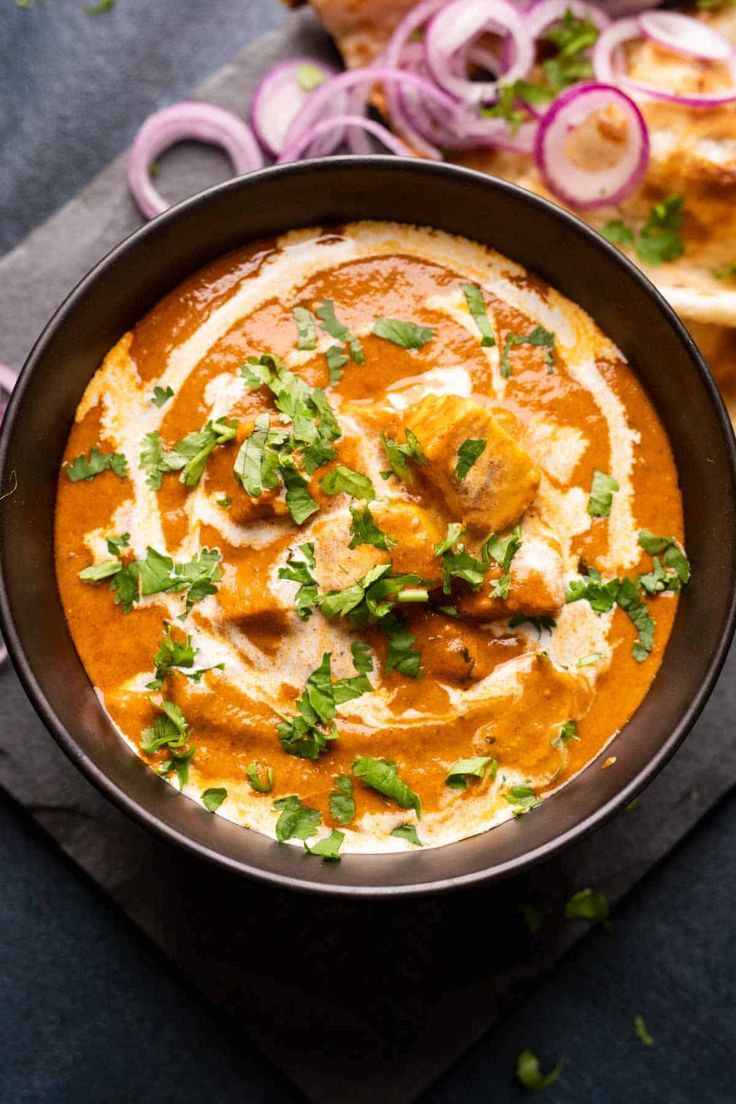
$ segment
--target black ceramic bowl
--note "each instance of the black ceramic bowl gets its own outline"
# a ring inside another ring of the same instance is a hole
[[[434,163],[377,157],[333,159],[272,168],[222,185],[172,209],[122,243],[79,284],[54,317],[29,358],[8,410],[0,444],[0,547],[2,628],[14,663],[36,709],[62,748],[96,786],[133,817],[167,838],[230,869],[274,883],[325,893],[368,896],[412,894],[460,886],[510,873],[550,855],[598,825],[629,800],[657,772],[691,728],[716,680],[733,630],[736,551],[736,472],[733,434],[718,393],[690,336],[656,290],[617,250],[576,219],[542,199],[497,179]],[[682,483],[688,551],[694,579],[683,595],[664,661],[645,701],[615,742],[616,769],[601,771],[599,758],[535,812],[465,841],[439,849],[400,855],[348,856],[339,864],[325,864],[209,813],[162,781],[129,750],[106,719],[73,645],[61,607],[54,573],[53,522],[57,476],[67,436],[82,392],[106,351],[163,295],[198,268],[238,246],[294,228],[367,218],[397,220],[429,225],[487,243],[537,273],[585,309],[624,352],[649,393],[668,432]]]

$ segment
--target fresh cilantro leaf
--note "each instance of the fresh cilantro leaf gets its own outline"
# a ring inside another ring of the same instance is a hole
[[[296,702],[297,714],[291,718],[284,718],[277,726],[277,732],[285,751],[300,758],[316,760],[320,754],[326,751],[330,742],[339,737],[334,722],[337,706],[371,691],[373,687],[366,675],[366,657],[365,651],[359,649],[353,652],[354,664],[358,673],[354,678],[333,681],[331,673],[331,653],[325,653],[319,666],[308,678],[304,690]]]
[[[535,102],[548,102],[552,97],[552,93],[547,91],[543,86],[531,84],[523,80],[518,80],[511,83],[500,82],[498,89],[498,97],[492,105],[483,107],[481,113],[484,118],[502,118],[507,122],[511,136],[516,135],[521,125],[529,120],[532,116],[525,104]]]
[[[458,789],[466,789],[468,785],[468,780],[473,777],[483,779],[490,766],[492,778],[496,775],[497,761],[491,757],[472,757],[457,760],[450,769],[445,780],[447,786]]]
[[[176,463],[181,467],[180,481],[186,486],[194,487],[201,479],[207,459],[215,447],[226,443],[235,438],[237,422],[226,419],[219,419],[207,423],[203,429],[189,434],[177,443],[168,457],[169,465]]]
[[[259,497],[263,489],[263,474],[264,454],[269,436],[270,418],[268,414],[262,414],[256,418],[253,431],[243,442],[235,460],[233,471],[242,484],[247,494],[251,497]]]
[[[216,502],[217,505],[224,509],[229,509],[232,504],[232,498],[228,494],[217,499]]]
[[[361,499],[368,502],[376,498],[375,491],[371,479],[365,475],[343,465],[339,464],[322,478],[320,486],[326,494],[333,495],[340,493],[346,493],[357,499]]]
[[[422,804],[418,795],[404,782],[399,778],[396,764],[386,760],[358,755],[352,765],[352,771],[364,784],[380,793],[384,796],[395,801],[403,808],[413,808],[419,820],[422,814]]]
[[[164,679],[174,668],[193,668],[196,650],[191,644],[191,636],[187,635],[184,641],[174,639],[171,634],[171,626],[164,622],[165,634],[154,657],[154,663],[156,675],[155,681],[158,685],[149,684],[150,689],[160,689]]]
[[[538,346],[545,348],[545,361],[549,373],[554,370],[554,361],[555,335],[541,326],[537,326],[527,334],[523,335],[512,333],[507,333],[504,342],[501,358],[501,374],[503,378],[509,378],[513,372],[510,360],[510,352],[513,347],[524,345]]]
[[[333,300],[325,300],[316,313],[321,322],[321,329],[337,340],[343,343],[347,349],[353,362],[362,365],[365,361],[364,352],[360,340],[352,335],[348,327],[338,320],[335,313]]]
[[[531,787],[524,785],[516,785],[509,788],[508,792],[503,795],[506,801],[513,806],[513,814],[518,817],[541,805],[542,801]]]
[[[193,605],[208,595],[216,593],[217,588],[214,584],[222,575],[219,549],[203,549],[189,562],[175,564],[171,558],[149,547],[144,559],[125,564],[111,577],[110,588],[115,593],[115,602],[122,605],[126,613],[143,596],[159,593],[174,592],[186,592],[185,613],[189,612]]]
[[[166,777],[173,772],[176,773],[180,790],[183,790],[189,779],[189,773],[190,765],[196,751],[195,746],[182,751],[172,751],[171,757],[157,766],[156,773],[163,777]]]
[[[174,395],[173,389],[169,386],[163,388],[155,385],[151,401],[154,405],[160,408]]]
[[[365,674],[373,672],[374,668],[374,664],[369,645],[363,641],[353,641],[351,644],[351,652],[355,669],[360,674]]]
[[[318,811],[309,807],[302,805],[300,798],[294,794],[275,801],[273,807],[280,812],[275,827],[275,832],[277,840],[282,843],[293,838],[304,840],[318,833],[321,822],[321,817]]]
[[[635,660],[640,663],[646,660],[652,650],[654,637],[655,623],[649,612],[647,605],[641,598],[638,587],[629,578],[625,578],[620,581],[617,597],[618,604],[628,615],[638,633],[637,640],[632,647],[632,654]]]
[[[301,558],[297,559],[293,554],[288,558],[286,567],[278,569],[278,578],[289,580],[300,584],[295,594],[294,600],[297,613],[302,620],[308,619],[317,603],[318,593],[318,585],[313,573],[316,565],[313,542],[308,542],[298,547]]]
[[[391,836],[405,840],[417,847],[423,847],[424,845],[418,836],[416,826],[411,824],[402,824],[393,829],[390,833]]]
[[[336,775],[333,779],[336,789],[330,793],[329,798],[330,815],[344,826],[350,824],[355,816],[356,809],[353,794],[353,782],[350,775]]]
[[[485,450],[488,442],[484,439],[467,439],[459,446],[458,453],[458,458],[455,469],[455,474],[460,481],[464,481],[470,470]]]
[[[575,83],[589,78],[594,74],[590,58],[583,53],[597,42],[599,31],[590,20],[578,18],[569,8],[560,21],[552,26],[542,38],[557,47],[557,55],[544,61],[542,65],[547,86],[555,94]]]
[[[495,345],[495,338],[488,314],[486,305],[482,290],[477,284],[466,283],[461,286],[470,313],[480,333],[482,347],[491,347]]]
[[[667,576],[671,583],[673,574],[683,586],[690,581],[691,571],[689,562],[681,547],[673,536],[657,536],[646,529],[639,533],[638,540],[641,547],[653,557],[664,553],[663,561],[666,568],[670,569]],[[668,587],[659,587],[656,589],[677,589],[670,584]],[[639,582],[643,582],[642,576]]]
[[[126,532],[118,536],[114,536],[107,539],[106,542],[108,550],[112,555],[117,555],[120,549],[129,547],[130,537],[130,533]]]
[[[621,583],[619,579],[613,579],[604,584],[599,573],[590,567],[588,576],[581,579],[575,579],[570,582],[565,596],[565,600],[567,604],[580,600],[587,600],[595,613],[599,616],[610,611],[616,603],[617,598]]]
[[[572,895],[566,903],[564,915],[566,919],[580,919],[595,922],[599,922],[605,926],[609,924],[609,907],[606,897],[601,891],[588,887],[578,891]]]
[[[559,1079],[562,1069],[562,1062],[558,1063],[553,1069],[546,1074],[542,1074],[538,1058],[529,1050],[524,1050],[519,1056],[516,1066],[516,1075],[521,1085],[529,1091],[543,1091],[553,1086]]]
[[[291,465],[282,465],[281,472],[286,490],[285,501],[292,518],[297,526],[300,526],[319,509],[318,504],[307,490],[307,480]]]
[[[422,450],[420,443],[411,430],[405,429],[405,443],[401,444],[388,438],[385,433],[381,433],[381,442],[388,458],[391,470],[396,477],[406,482],[410,480],[410,474],[408,465],[410,461],[415,463],[419,466],[427,466],[428,462]]]
[[[492,560],[499,566],[502,572],[502,576],[494,581],[491,591],[491,596],[507,600],[511,581],[510,567],[521,546],[522,540],[521,526],[517,524],[508,536],[502,537],[497,534],[492,534],[485,542],[482,549],[482,556],[484,567]]]
[[[636,1035],[643,1045],[651,1048],[654,1044],[654,1039],[648,1031],[644,1018],[641,1014],[635,1014],[633,1018],[634,1028]]]
[[[87,457],[83,454],[76,457],[65,469],[68,478],[71,482],[88,481],[106,471],[112,471],[120,478],[125,478],[127,474],[127,461],[124,454],[116,452],[103,452],[95,445]]]
[[[390,551],[398,542],[379,528],[368,505],[366,505],[362,511],[354,507],[350,507],[351,519],[351,539],[348,547],[353,549],[362,545],[370,545],[385,551]]]
[[[681,234],[683,220],[682,209],[684,201],[683,197],[675,194],[668,196],[651,208],[648,218],[640,233],[636,248],[637,257],[641,260],[654,265],[674,261],[683,255],[685,249]]]
[[[344,833],[336,829],[332,829],[330,835],[312,845],[305,841],[304,845],[307,852],[312,855],[319,857],[324,861],[338,862],[340,859],[339,851],[345,837]]]
[[[635,236],[633,230],[626,225],[622,220],[618,219],[608,220],[601,228],[599,232],[602,236],[612,243],[617,245],[622,244],[630,245],[634,243]]]
[[[122,565],[120,570],[111,577],[109,586],[114,595],[115,604],[119,604],[125,613],[131,612],[133,604],[139,600],[140,593],[137,561],[129,564]]]
[[[311,312],[307,309],[298,305],[293,311],[293,315],[297,330],[297,337],[296,348],[299,350],[310,351],[317,349],[317,336]]]
[[[434,332],[431,327],[418,325],[414,323],[391,318],[380,317],[375,320],[371,331],[374,335],[391,342],[405,349],[420,349],[433,338]]]
[[[318,66],[306,61],[297,68],[297,83],[302,90],[308,92],[322,84],[326,78],[325,72]]]
[[[201,797],[202,803],[209,812],[215,813],[223,803],[227,797],[227,789],[223,787],[211,787],[202,792]]]
[[[552,742],[554,746],[561,746],[570,741],[579,741],[580,738],[578,734],[576,721],[572,720],[568,720],[561,728],[558,736]]]
[[[264,779],[261,775],[259,765],[256,761],[252,761],[246,768],[246,772],[249,784],[254,791],[263,794],[271,792],[273,786],[274,774],[273,770],[270,766],[266,767]]]
[[[87,582],[97,582],[115,575],[121,571],[123,567],[123,562],[118,558],[103,561],[89,566],[78,573],[80,580]]]
[[[593,476],[591,490],[586,512],[593,517],[604,518],[609,517],[614,493],[619,490],[619,485],[615,478],[608,474],[595,469]]]
[[[184,745],[189,738],[189,725],[180,708],[173,702],[163,700],[160,704],[161,713],[155,718],[153,726],[146,727],[141,734],[140,747],[143,752],[150,755],[163,747],[178,748]]]
[[[332,387],[338,382],[342,376],[344,367],[348,363],[348,358],[343,352],[341,346],[333,345],[328,347],[325,353],[327,361],[329,376],[329,382]]]
[[[452,548],[465,533],[465,531],[461,523],[449,523],[446,537],[441,541],[434,545],[434,553],[436,557],[441,557]]]
[[[538,639],[541,639],[542,630],[551,632],[555,627],[557,623],[554,618],[547,616],[535,616],[519,613],[510,618],[508,624],[509,628],[514,628],[526,623],[531,625],[537,630]]]
[[[421,654],[412,646],[416,643],[416,638],[409,629],[405,621],[400,615],[394,613],[386,616],[379,623],[380,630],[387,636],[387,646],[386,670],[396,670],[405,677],[417,678],[421,672]]]

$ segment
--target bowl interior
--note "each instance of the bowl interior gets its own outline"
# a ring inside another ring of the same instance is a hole
[[[269,169],[228,183],[176,207],[118,247],[73,291],[33,350],[6,417],[1,441],[0,597],[3,631],[24,684],[46,724],[68,754],[107,795],[149,827],[233,869],[302,889],[347,894],[421,893],[503,874],[546,856],[595,825],[632,797],[673,751],[700,711],[720,669],[733,627],[736,548],[736,492],[733,435],[718,394],[688,333],[641,273],[598,235],[554,206],[506,182],[434,163],[375,157],[333,159]],[[647,697],[615,742],[616,770],[602,771],[595,761],[537,812],[448,847],[411,854],[348,857],[341,864],[326,864],[213,816],[163,783],[125,746],[103,714],[68,632],[55,582],[53,551],[53,520],[57,475],[69,429],[82,391],[109,347],[165,293],[201,266],[241,244],[303,226],[326,225],[363,218],[395,220],[433,226],[487,243],[540,275],[587,310],[625,354],[653,400],[669,434],[681,480],[688,551],[694,578],[684,593],[662,667]]]

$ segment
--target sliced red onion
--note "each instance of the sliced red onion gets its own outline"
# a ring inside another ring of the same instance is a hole
[[[547,28],[563,19],[568,10],[578,19],[590,21],[601,33],[612,23],[610,17],[598,5],[584,2],[584,0],[541,0],[528,13],[525,20],[528,31],[535,38],[539,38]]]
[[[642,33],[657,44],[676,52],[707,60],[721,62],[727,61],[733,52],[732,43],[721,34],[697,19],[671,11],[651,11],[639,16],[639,23]]]
[[[150,219],[167,209],[169,205],[157,191],[150,177],[150,167],[163,152],[178,142],[192,140],[220,146],[228,155],[237,174],[244,174],[263,166],[263,156],[250,127],[235,114],[219,107],[201,102],[184,101],[158,111],[146,120],[136,136],[129,154],[128,169],[128,183],[134,198],[143,215]]]
[[[642,36],[639,18],[632,17],[615,22],[599,37],[593,49],[592,62],[596,80],[606,84],[615,84],[649,97],[690,107],[712,107],[736,101],[736,56],[733,52],[726,61],[733,84],[731,88],[711,93],[676,93],[631,78],[621,71],[616,60],[616,52],[623,43]]]
[[[341,115],[319,121],[309,128],[299,133],[293,141],[285,146],[279,157],[279,163],[294,161],[302,157],[317,138],[334,130],[344,133],[347,128],[359,128],[377,138],[394,153],[400,156],[412,156],[412,150],[384,126],[364,116]]]
[[[579,209],[587,209],[618,203],[634,191],[644,178],[649,160],[649,143],[647,127],[639,109],[632,99],[619,89],[609,85],[590,83],[572,87],[555,100],[540,124],[536,139],[535,156],[538,169],[548,189],[566,204]],[[572,132],[595,113],[613,105],[625,114],[629,132],[625,152],[615,166],[597,171],[588,171],[574,164],[566,153],[565,145]]]
[[[336,74],[336,68],[307,57],[296,57],[281,62],[269,69],[256,88],[251,103],[250,116],[253,129],[262,146],[275,158],[283,149],[287,131],[292,121],[316,87]],[[304,79],[306,72],[316,83]]]
[[[534,62],[534,46],[533,39],[517,10],[506,0],[452,0],[432,18],[425,35],[425,49],[428,66],[438,83],[466,103],[477,104],[492,101],[498,96],[498,80],[476,82],[455,74],[452,57],[482,32],[493,32],[511,37],[514,51],[514,61],[503,75],[504,83],[510,83],[527,76]]]

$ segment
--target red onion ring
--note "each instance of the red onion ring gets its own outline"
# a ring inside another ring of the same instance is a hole
[[[220,146],[229,156],[237,174],[244,174],[263,166],[263,157],[250,127],[236,115],[219,107],[200,102],[184,101],[158,111],[146,120],[137,134],[130,151],[128,165],[128,185],[141,212],[148,220],[166,210],[169,205],[154,187],[150,175],[150,167],[163,152],[179,141],[192,140]]]
[[[339,115],[318,122],[299,133],[291,143],[287,143],[277,160],[281,163],[298,160],[319,136],[338,128],[342,133],[347,128],[359,128],[377,138],[393,152],[399,156],[412,156],[412,150],[384,126],[364,116]]]
[[[579,209],[588,209],[618,203],[634,191],[644,178],[649,160],[649,141],[647,127],[639,109],[632,99],[619,89],[610,85],[590,83],[572,87],[556,99],[539,125],[535,148],[535,158],[539,172],[549,190],[566,204]],[[595,172],[583,170],[570,161],[563,146],[570,133],[595,111],[606,107],[613,103],[625,113],[631,132],[627,148],[622,158],[613,168]]]
[[[256,87],[251,101],[250,114],[252,128],[258,140],[271,156],[276,157],[283,148],[287,131],[293,119],[315,89],[303,89],[299,80],[301,70],[308,65],[321,73],[324,81],[336,75],[337,69],[307,57],[296,57],[278,63],[267,72]]]
[[[452,0],[432,18],[425,35],[425,49],[428,66],[438,84],[469,105],[496,100],[499,81],[475,82],[455,74],[451,63],[453,56],[483,31],[493,31],[511,36],[515,50],[513,63],[504,74],[504,81],[509,84],[527,75],[534,62],[534,46],[532,37],[516,9],[506,0]]]
[[[548,27],[562,20],[568,10],[578,19],[590,21],[601,33],[612,23],[610,17],[597,5],[578,0],[541,0],[529,12],[526,19],[527,29],[533,38],[539,38]]]
[[[433,127],[429,122],[430,114],[421,103],[414,89],[409,95],[399,86],[393,84],[386,87],[385,92],[389,115],[394,125],[416,151],[432,159],[442,159],[440,149],[426,139],[432,135]],[[391,68],[398,69],[403,68],[407,61],[407,50],[415,46],[422,59],[425,51],[421,44],[411,42],[411,36],[422,27],[448,0],[421,0],[398,24],[383,54],[384,63]],[[426,67],[417,65],[411,69],[422,75]]]
[[[721,62],[727,61],[733,52],[733,46],[726,37],[707,25],[691,17],[671,11],[650,11],[639,16],[639,25],[642,32],[649,39],[664,47],[673,51],[706,60]]]
[[[722,92],[695,94],[680,94],[635,80],[620,72],[616,65],[615,53],[623,43],[632,39],[640,38],[642,34],[639,19],[633,17],[613,23],[598,39],[593,49],[592,62],[596,80],[605,84],[614,84],[652,98],[691,107],[712,107],[736,101],[736,56],[732,53],[726,63],[732,76],[733,87]]]

